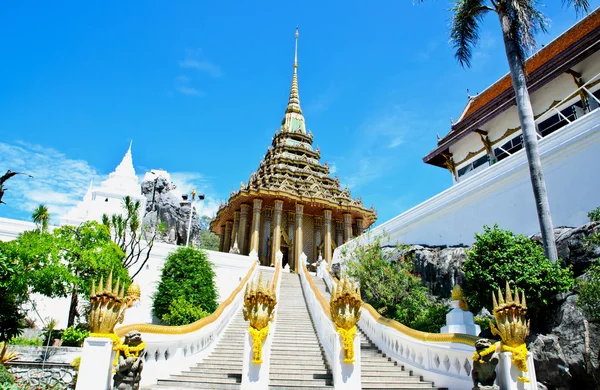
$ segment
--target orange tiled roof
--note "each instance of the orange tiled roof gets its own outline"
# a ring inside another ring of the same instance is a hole
[[[530,74],[551,59],[600,25],[600,8],[594,11],[589,15],[535,54],[526,61],[526,73]],[[512,81],[509,73],[474,98],[467,110],[462,120],[464,120],[488,103],[508,89],[512,88]]]

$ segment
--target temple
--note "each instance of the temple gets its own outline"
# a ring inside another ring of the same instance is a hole
[[[100,187],[94,187],[92,181],[82,200],[76,206],[69,210],[65,217],[61,219],[61,224],[78,225],[85,221],[94,220],[101,222],[103,214],[111,215],[123,213],[123,197],[130,195],[134,201],[139,200],[142,204],[142,211],[145,206],[145,198],[141,193],[140,185],[133,166],[131,150],[131,142],[129,147],[121,162],[116,168],[114,172],[110,173],[108,179],[103,181]]]
[[[331,178],[328,163],[320,164],[320,148],[313,149],[313,133],[307,132],[298,91],[298,32],[296,29],[296,42],[291,91],[283,120],[256,172],[252,173],[248,183],[241,183],[239,191],[233,191],[227,203],[222,205],[211,225],[211,230],[220,236],[220,251],[245,254],[256,252],[263,266],[274,264],[277,252],[282,251],[284,267],[288,263],[291,269],[297,272],[300,255],[305,252],[309,262],[315,262],[320,255],[329,262],[336,247],[359,235],[376,220],[376,210],[365,208],[360,198],[352,199],[348,188],[342,189],[338,178]]]
[[[527,82],[539,140],[551,135],[597,108],[600,95],[600,57],[598,40],[600,39],[600,11],[596,10],[526,60]],[[523,143],[511,78],[508,74],[479,94],[469,97],[466,106],[457,121],[452,123],[450,132],[438,141],[436,148],[424,157],[423,162],[448,169],[451,173],[455,184],[497,163],[509,158],[523,148]]]

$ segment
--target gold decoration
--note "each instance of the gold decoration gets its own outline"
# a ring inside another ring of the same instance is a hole
[[[112,276],[112,270],[105,284],[103,282],[103,278],[101,277],[97,287],[93,281],[90,297],[90,302],[91,308],[89,317],[90,333],[113,334],[116,323],[122,323],[124,318],[125,310],[131,306],[138,298],[134,296],[125,295],[125,285],[121,285],[118,279],[113,288]],[[135,285],[131,292],[135,293]]]
[[[523,291],[520,299],[518,289],[515,287],[514,298],[507,281],[505,297],[500,288],[498,290],[498,300],[493,292],[492,294],[493,302],[493,313],[497,326],[490,322],[492,334],[500,336],[501,340],[501,347],[503,351],[512,353],[512,361],[522,372],[528,372],[526,361],[528,352],[525,343],[525,339],[529,333],[529,320],[526,319],[527,309],[525,296]],[[519,376],[519,381],[528,382],[529,380],[523,376]]]
[[[450,298],[454,301],[459,301],[459,308],[463,310],[464,311],[468,311],[469,309],[467,302],[462,289],[460,285],[456,284],[453,289],[452,294],[452,298]]]
[[[133,281],[127,290],[127,296],[136,298],[136,300],[139,300],[141,296],[141,289],[139,284],[137,281]]]
[[[477,361],[482,364],[483,364],[487,363],[482,358],[496,351],[498,347],[498,343],[494,343],[489,347],[479,352],[476,349],[472,358],[473,361]]]
[[[262,364],[262,346],[268,334],[268,328],[269,322],[273,320],[274,311],[277,301],[275,291],[275,287],[269,282],[264,286],[261,272],[257,281],[248,284],[245,291],[243,313],[244,320],[249,321],[249,331],[252,337],[253,345],[253,364]]]
[[[359,288],[353,283],[349,281],[345,276],[339,284],[333,286],[330,302],[330,312],[332,320],[336,326],[336,328],[342,339],[342,347],[344,351],[344,362],[354,362],[354,340],[356,333],[356,324],[360,318],[360,311],[362,303]]]
[[[451,153],[446,154],[442,153],[442,157],[445,159],[444,163],[445,166],[452,174],[456,181],[457,179],[456,172],[456,168],[457,164],[455,162]]]

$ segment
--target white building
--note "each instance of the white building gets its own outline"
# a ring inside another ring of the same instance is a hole
[[[476,96],[470,97],[458,121],[453,124],[449,133],[438,141],[436,148],[423,158],[424,162],[449,170],[455,184],[450,188],[373,229],[371,235],[383,233],[389,235],[388,244],[400,243],[434,245],[473,244],[475,232],[481,232],[483,226],[497,223],[502,228],[528,235],[540,232],[535,204],[510,75],[508,74]],[[600,12],[599,8],[526,60],[527,80],[538,133],[539,148],[554,226],[577,226],[588,222],[587,212],[600,205],[600,181],[596,170],[600,165]],[[335,258],[339,258],[341,249],[337,248]],[[347,245],[355,245],[362,237]]]
[[[78,225],[83,222],[89,220],[94,220],[101,222],[103,213],[110,216],[113,214],[121,214],[124,212],[122,203],[123,197],[129,195],[133,201],[139,200],[142,204],[141,210],[145,210],[145,198],[141,193],[141,188],[133,166],[130,143],[129,148],[126,153],[121,162],[116,168],[114,172],[110,173],[108,179],[102,182],[100,187],[93,187],[91,183],[89,188],[82,201],[69,211],[65,217],[61,219],[61,224],[65,224]]]

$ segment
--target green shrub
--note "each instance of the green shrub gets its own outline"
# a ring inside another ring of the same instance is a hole
[[[169,312],[163,315],[161,319],[172,326],[186,325],[194,322],[209,315],[210,314],[201,308],[190,303],[182,296],[180,296],[172,302],[169,308]]]
[[[62,335],[62,346],[73,346],[78,347],[82,345],[84,339],[88,337],[89,333],[87,330],[75,328],[76,327],[70,327],[65,329]]]
[[[587,214],[590,219],[590,222],[600,222],[600,206],[591,211]]]
[[[17,336],[19,337],[15,337],[10,340],[9,344],[15,345],[32,346],[42,346],[43,344],[43,339],[37,337],[29,339],[22,336]]]
[[[0,382],[0,390],[23,390],[23,388],[16,384],[12,383],[4,383],[4,384]]]
[[[371,244],[358,246],[350,253],[343,253],[348,275],[360,283],[362,298],[371,305],[382,315],[395,320],[414,329],[430,332],[439,332],[441,327],[445,325],[445,318],[448,308],[429,297],[427,288],[422,285],[420,277],[413,275],[414,265],[412,258],[402,257],[393,259],[385,255],[381,247],[381,237],[377,237]]]
[[[187,308],[189,307],[201,309],[210,315],[217,307],[217,294],[214,281],[215,275],[211,264],[205,251],[191,248],[180,248],[166,258],[161,277],[153,302],[153,315],[170,323],[164,318],[169,318],[173,320],[179,320],[185,318],[194,318],[199,312]],[[184,308],[179,308],[177,302],[181,297],[186,302]]]
[[[492,228],[484,225],[484,233],[475,233],[475,243],[467,253],[467,259],[463,266],[465,274],[465,294],[472,311],[477,312],[483,307],[492,308],[492,292],[497,292],[499,286],[504,290],[507,281],[511,283],[511,287],[517,287],[525,292],[530,317],[534,322],[542,315],[556,294],[567,291],[572,287],[574,282],[571,268],[562,268],[559,262],[553,264],[544,255],[542,245],[522,235],[516,235],[510,231],[501,229],[496,225]]]
[[[475,324],[479,325],[481,330],[482,331],[486,330],[490,328],[490,322],[489,324],[490,319],[488,318],[486,318],[475,316],[474,319]]]
[[[597,260],[596,263],[589,267],[587,273],[587,279],[578,282],[579,297],[578,298],[578,304],[587,315],[594,321],[600,321],[600,260]]]
[[[4,365],[0,364],[0,384],[4,385],[5,384],[13,384],[14,382],[14,378],[13,376],[7,369]]]

